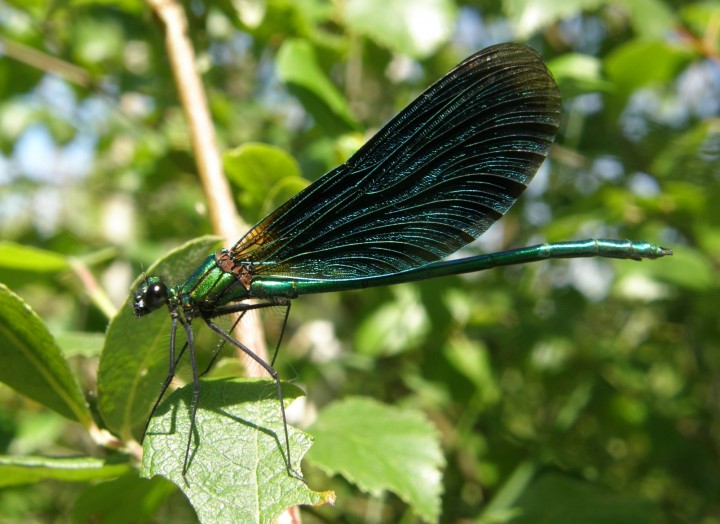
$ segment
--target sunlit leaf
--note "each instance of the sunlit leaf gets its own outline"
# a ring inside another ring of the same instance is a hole
[[[288,469],[283,423],[274,382],[266,380],[212,379],[201,383],[201,399],[195,423],[186,478],[182,476],[187,440],[190,433],[189,407],[192,396],[192,384],[180,389],[162,403],[151,423],[144,444],[144,453],[141,474],[146,477],[161,475],[175,483],[184,491],[202,522],[271,522],[288,507],[300,504],[320,505],[334,502],[334,494],[313,492],[296,473]],[[302,457],[312,443],[310,436],[289,426],[293,470],[299,471]],[[283,385],[284,398],[288,403],[303,393],[297,387]]]
[[[114,478],[131,470],[130,464],[125,463],[113,463],[106,460],[90,457],[71,457],[63,458],[28,456],[0,456],[0,487],[14,486],[25,484],[32,484],[42,480],[52,480],[68,482],[86,482]]]
[[[674,30],[678,21],[667,3],[660,0],[623,0],[617,3],[620,9],[627,10],[629,18],[635,30],[640,37],[648,39],[663,39]]]
[[[563,55],[547,64],[557,82],[564,99],[580,94],[595,91],[605,91],[611,89],[612,85],[601,77],[602,63],[598,58],[587,55],[573,53]]]
[[[379,44],[392,50],[412,57],[423,58],[434,51],[451,37],[453,31],[457,8],[453,2],[446,0],[350,0],[345,2],[343,15],[345,23],[357,33],[365,35]]]
[[[66,357],[70,357],[80,355],[87,357],[95,357],[100,355],[103,345],[105,337],[100,333],[78,332],[62,332],[55,335],[56,341],[62,352]]]
[[[20,393],[40,403],[66,417],[89,426],[92,420],[87,405],[67,362],[64,358],[44,323],[22,300],[5,286],[0,283],[0,348],[2,348],[3,363],[0,367],[0,380]]]
[[[505,0],[503,4],[504,10],[514,24],[519,37],[527,38],[539,30],[563,19],[571,17],[577,13],[585,11],[594,11],[609,3],[603,0]],[[673,28],[673,15],[663,2],[656,0],[629,0],[621,2],[616,2],[620,12],[626,15],[629,22],[640,35],[646,38],[661,37]]]
[[[638,39],[630,41],[616,48],[605,60],[605,66],[608,78],[616,86],[621,96],[626,97],[635,89],[651,85],[665,83],[677,73],[678,68],[690,58],[689,53],[685,50],[660,41]]]
[[[342,131],[347,131],[356,127],[355,121],[351,114],[345,98],[328,78],[320,66],[314,49],[308,41],[297,39],[289,39],[284,42],[278,53],[276,66],[280,79],[289,85],[302,102],[305,107],[319,123],[331,130]]]
[[[40,249],[30,246],[5,241],[0,243],[0,269],[20,271],[35,274],[42,273],[53,274],[67,270],[71,267],[67,257],[51,251]]]
[[[605,2],[601,0],[505,0],[502,5],[504,11],[515,27],[517,33],[520,38],[527,38],[540,29],[580,11],[596,9]]]
[[[283,150],[269,145],[254,143],[247,143],[225,153],[223,157],[223,166],[228,177],[240,190],[236,192],[244,215],[251,222],[257,221],[278,207],[291,197],[307,186],[307,181],[303,179],[297,162]]]
[[[381,404],[371,399],[357,397],[335,402],[323,410],[310,430],[316,441],[308,456],[308,460],[330,474],[340,474],[363,490],[378,496],[385,490],[392,491],[411,506],[420,517],[427,522],[436,522],[440,512],[441,472],[444,462],[439,444],[437,431],[422,414]]]

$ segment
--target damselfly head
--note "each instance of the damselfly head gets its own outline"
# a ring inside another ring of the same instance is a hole
[[[167,304],[169,295],[167,285],[158,277],[146,277],[137,288],[133,295],[133,300],[132,305],[135,316],[140,317],[155,310],[164,305]]]

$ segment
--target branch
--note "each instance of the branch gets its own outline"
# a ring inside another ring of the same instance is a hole
[[[95,84],[89,72],[83,68],[47,54],[25,45],[12,41],[0,36],[0,53],[42,71],[60,76],[68,82],[87,88],[93,87]]]
[[[188,123],[192,146],[201,182],[207,197],[209,214],[213,230],[227,241],[234,242],[247,227],[241,221],[237,213],[228,182],[223,173],[221,158],[217,145],[215,130],[210,115],[207,98],[199,75],[195,66],[195,57],[192,45],[187,35],[187,20],[181,5],[174,0],[146,0],[165,27],[168,56],[178,92]],[[256,317],[248,314],[244,323],[245,330],[235,335],[265,361],[267,359],[267,349],[261,327]],[[267,376],[263,369],[248,357],[245,362],[248,376]],[[254,319],[251,329],[247,329],[249,319]]]

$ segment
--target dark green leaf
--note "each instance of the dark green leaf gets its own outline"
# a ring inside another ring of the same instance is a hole
[[[192,384],[177,390],[162,403],[150,424],[144,443],[144,452],[141,476],[161,475],[175,483],[183,490],[203,522],[271,522],[288,507],[300,504],[320,505],[334,500],[333,493],[312,492],[304,482],[288,470],[283,425],[274,381],[254,379],[214,379],[203,381],[186,479],[182,475],[187,440],[190,429],[189,407],[192,396]],[[289,426],[292,466],[298,471],[302,457],[312,443],[309,436]],[[296,386],[283,384],[283,394],[288,404],[303,393]]]
[[[79,422],[88,427],[92,422],[90,413],[77,383],[60,351],[44,323],[22,300],[0,283],[0,346],[4,360],[0,368],[0,380],[20,393],[40,403],[66,417]]]
[[[720,165],[720,122],[716,119],[708,119],[690,128],[682,134],[674,137],[671,143],[657,154],[652,165],[652,171],[656,176],[669,180],[677,179],[677,173],[682,172],[682,181],[692,182],[694,187],[704,193],[703,186],[712,182],[718,172],[718,165]]]
[[[138,478],[137,474],[133,471],[116,479],[90,486],[83,492],[75,503],[73,510],[73,521],[78,523],[99,522],[106,524],[130,524],[150,521],[158,508],[177,489],[174,485],[159,477],[151,480]]]
[[[514,524],[534,524],[540,522],[544,524],[565,524],[573,522],[587,524],[649,524],[658,522],[658,511],[649,501],[625,495],[615,494],[590,483],[564,475],[555,473],[547,473],[534,480],[513,507],[517,512],[518,516],[510,521]],[[547,501],[556,502],[549,505]]]
[[[472,382],[476,390],[475,397],[485,403],[492,404],[499,400],[500,390],[493,373],[492,360],[487,348],[479,341],[468,339],[464,337],[456,337],[450,340],[444,350],[445,356],[452,365]]]

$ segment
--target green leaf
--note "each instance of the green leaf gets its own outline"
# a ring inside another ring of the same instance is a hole
[[[124,45],[125,37],[120,18],[101,18],[78,17],[73,22],[72,38],[73,42],[74,63],[82,65],[91,71],[101,72],[103,66],[108,67],[112,64],[121,63],[123,51],[126,49]]]
[[[26,303],[0,283],[0,348],[3,360],[0,370],[0,380],[18,392],[42,404],[67,418],[78,421],[88,428],[91,424],[92,418],[82,393],[67,363],[46,326]]]
[[[298,165],[294,158],[280,148],[258,143],[247,143],[223,154],[223,164],[225,172],[230,180],[240,191],[236,192],[245,217],[254,222],[271,212],[308,185],[307,181],[303,179]]]
[[[564,100],[577,95],[595,91],[607,91],[611,89],[612,85],[601,77],[602,63],[597,57],[575,53],[568,53],[548,62],[548,66],[559,85]]]
[[[93,485],[85,489],[74,504],[72,514],[73,522],[101,522],[105,524],[133,524],[139,522],[147,522],[158,521],[153,518],[159,506],[167,500],[168,496],[177,491],[176,487],[171,483],[159,477],[151,480],[138,478],[137,473],[133,471],[128,474],[112,480]],[[133,512],[127,509],[133,507]]]
[[[501,391],[492,369],[492,361],[487,347],[478,341],[459,336],[455,336],[447,342],[447,346],[443,349],[443,353],[451,365],[471,381],[475,387],[475,398],[487,405],[496,403],[500,399]]]
[[[355,335],[355,348],[358,353],[372,356],[389,355],[396,354],[409,349],[422,340],[429,331],[430,327],[427,313],[422,304],[416,287],[409,285],[401,285],[392,287],[392,293],[396,296],[396,300],[384,304],[378,308],[358,325]]]
[[[656,507],[649,501],[624,495],[615,494],[590,483],[558,473],[546,473],[535,479],[521,496],[513,507],[517,512],[518,516],[510,521],[514,524],[528,524],[541,522],[545,524],[563,524],[574,522],[589,524],[603,524],[612,522],[614,524],[648,524],[658,522],[659,515]],[[562,503],[549,505],[547,501],[562,501]]]
[[[277,54],[276,65],[278,75],[283,82],[287,83],[294,93],[301,101],[303,105],[322,126],[332,133],[340,133],[357,128],[357,124],[351,113],[344,96],[329,79],[320,66],[314,48],[308,41],[299,39],[288,39],[282,45]]]
[[[184,491],[202,522],[271,522],[290,506],[301,504],[318,505],[334,501],[334,494],[311,491],[304,482],[288,470],[283,423],[274,382],[263,379],[214,379],[202,381],[200,398],[186,478],[181,477],[190,427],[189,408],[192,396],[192,384],[177,390],[161,404],[149,427],[144,443],[144,452],[141,476],[161,475],[175,483]],[[310,436],[288,426],[293,467],[298,470],[301,459],[311,444]],[[303,393],[299,388],[284,383],[283,394],[288,404]]]
[[[658,152],[653,161],[651,171],[654,175],[671,181],[677,178],[677,173],[682,172],[682,180],[691,183],[707,196],[703,186],[715,178],[720,160],[720,119],[707,119],[691,127],[681,134],[676,133],[672,140],[663,149]]]
[[[70,265],[68,257],[50,251],[11,242],[0,242],[0,281],[12,282],[16,285],[34,282],[42,278],[51,278],[70,269]]]
[[[70,269],[70,265],[66,256],[60,255],[54,252],[14,243],[4,241],[0,243],[0,268],[17,270],[32,273],[46,273],[55,274]]]
[[[629,18],[634,28],[640,37],[648,39],[664,40],[671,32],[675,31],[675,27],[678,23],[670,7],[664,2],[660,0],[623,0],[616,4],[628,12]]]
[[[321,412],[317,420],[310,430],[316,441],[306,459],[331,475],[339,473],[365,491],[377,496],[384,490],[393,492],[410,505],[421,518],[428,522],[436,522],[440,514],[441,472],[444,462],[436,429],[421,413],[384,405],[369,399],[356,397],[333,403]]]
[[[135,14],[143,17],[146,13],[145,6],[142,1],[138,0],[73,0],[72,5],[75,8],[82,6],[96,7],[102,5],[110,6],[113,10],[122,11],[128,14]]]
[[[453,35],[457,13],[456,4],[449,0],[348,0],[344,5],[343,19],[348,28],[373,40],[379,45],[389,49],[412,57],[423,58],[433,53]]]
[[[157,396],[168,369],[170,318],[166,311],[161,310],[140,319],[134,317],[129,304],[130,297],[110,323],[99,365],[98,376],[98,408],[108,428],[127,442],[134,436],[140,438],[146,419]],[[185,244],[172,252],[149,268],[148,274],[164,276],[169,284],[181,283],[204,259],[219,248],[221,242],[215,237],[201,237]]]
[[[564,18],[576,15],[583,11],[593,10],[606,3],[605,0],[503,0],[503,9],[515,28],[515,32],[520,39],[526,39],[539,30]]]
[[[106,460],[90,457],[55,458],[32,456],[0,456],[0,487],[12,486],[35,483],[42,480],[56,480],[68,482],[84,482],[117,477],[133,469],[127,463],[111,463]]]
[[[711,0],[710,1],[689,3],[681,7],[680,11],[682,18],[682,22],[692,34],[698,35],[703,34],[706,41],[710,41],[708,31],[710,23],[711,24],[720,17],[720,4]],[[720,44],[720,34],[713,32],[715,36],[714,43],[710,44],[716,46]]]
[[[689,60],[691,55],[685,50],[671,46],[664,42],[641,40],[630,41],[616,48],[605,60],[605,67],[609,80],[615,84],[621,97],[626,98],[635,90],[642,87],[666,84],[672,80],[681,66]]]
[[[578,15],[585,11],[593,11],[610,3],[614,3],[620,12],[625,13],[630,22],[638,34],[645,38],[660,38],[673,29],[674,19],[672,13],[663,2],[656,0],[625,0],[614,2],[608,2],[604,0],[504,0],[503,9],[514,25],[517,35],[522,39],[526,39],[539,30],[563,19]]]
[[[67,357],[79,356],[92,357],[96,357],[100,355],[104,343],[105,337],[103,333],[77,332],[63,332],[55,334],[55,339],[63,354]]]
[[[673,258],[665,264],[653,264],[651,268],[647,268],[643,272],[662,282],[670,283],[679,288],[691,289],[700,292],[718,288],[718,275],[717,270],[707,256],[697,249],[688,248],[683,246],[673,246]]]

